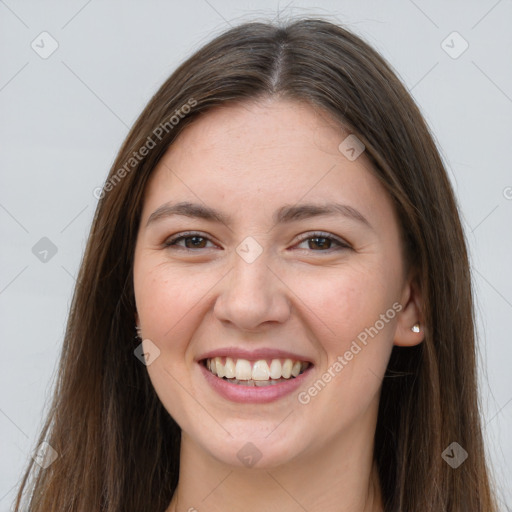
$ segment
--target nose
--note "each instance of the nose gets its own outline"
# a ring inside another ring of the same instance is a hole
[[[255,331],[269,323],[284,323],[290,317],[291,305],[288,294],[289,290],[276,271],[269,267],[267,258],[263,254],[250,264],[236,254],[233,269],[222,282],[220,291],[214,306],[214,313],[217,319],[245,331]]]

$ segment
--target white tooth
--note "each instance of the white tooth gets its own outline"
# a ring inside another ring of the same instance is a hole
[[[213,358],[214,359],[210,359],[210,370],[215,376],[217,371],[216,366],[215,359]]]
[[[225,377],[228,378],[235,378],[236,375],[235,370],[235,364],[232,358],[228,357],[227,356],[226,361],[224,368],[225,370]]]
[[[278,359],[274,359],[271,361],[270,370],[270,375],[271,379],[280,379],[281,377],[282,366],[280,360]]]
[[[287,379],[290,378],[292,370],[293,365],[293,361],[290,359],[286,359],[283,364],[282,367],[282,377]]]
[[[292,376],[296,377],[300,374],[301,368],[302,365],[300,361],[296,361],[293,365],[291,372]]]
[[[206,360],[206,365],[207,369],[211,371],[211,360],[210,358]]]
[[[220,378],[224,377],[225,373],[224,364],[223,366],[222,361],[220,357],[216,357],[215,359],[215,363],[217,372],[217,376]]]
[[[270,371],[267,362],[264,360],[259,360],[254,363],[252,370],[252,379],[260,381],[268,380]]]
[[[236,379],[241,380],[250,380],[252,377],[252,370],[250,362],[247,360],[242,359],[238,359],[236,363],[235,369]]]

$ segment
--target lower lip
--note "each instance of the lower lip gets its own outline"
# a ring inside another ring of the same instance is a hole
[[[304,381],[312,367],[311,365],[301,374],[298,376],[274,385],[269,385],[260,387],[256,386],[247,386],[235,384],[229,382],[212,374],[203,364],[198,363],[206,380],[216,392],[225,398],[234,402],[247,403],[266,403],[275,401],[295,391]]]

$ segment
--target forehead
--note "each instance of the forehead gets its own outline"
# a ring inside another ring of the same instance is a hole
[[[146,190],[144,216],[150,215],[149,210],[171,200],[192,200],[206,203],[215,208],[236,210],[237,216],[270,214],[284,204],[295,204],[302,201],[331,202],[344,201],[361,210],[365,216],[372,216],[372,211],[384,221],[389,222],[394,215],[390,198],[372,171],[371,165],[364,152],[355,160],[350,160],[339,148],[350,133],[324,111],[299,102],[270,99],[262,101],[228,105],[213,110],[198,118],[183,131],[166,153],[154,171]]]
[[[185,129],[169,150],[167,156],[174,160],[181,158],[207,157],[213,162],[220,161],[222,169],[228,167],[228,158],[232,161],[232,170],[237,169],[241,174],[245,169],[249,170],[256,165],[261,172],[283,163],[293,173],[293,168],[288,162],[301,162],[305,157],[307,162],[318,159],[320,152],[325,158],[329,155],[336,157],[340,156],[338,145],[349,134],[344,128],[323,110],[301,102],[268,98],[263,100],[232,104],[219,107],[198,118]],[[248,153],[252,156],[253,167],[248,161]],[[301,170],[303,166],[295,166],[296,171]]]

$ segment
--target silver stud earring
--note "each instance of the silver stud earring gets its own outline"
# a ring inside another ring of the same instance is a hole
[[[135,326],[136,333],[135,338],[137,340],[141,340],[141,330],[140,326]]]
[[[411,331],[415,333],[419,333],[420,331],[420,323],[418,322],[411,327]]]

